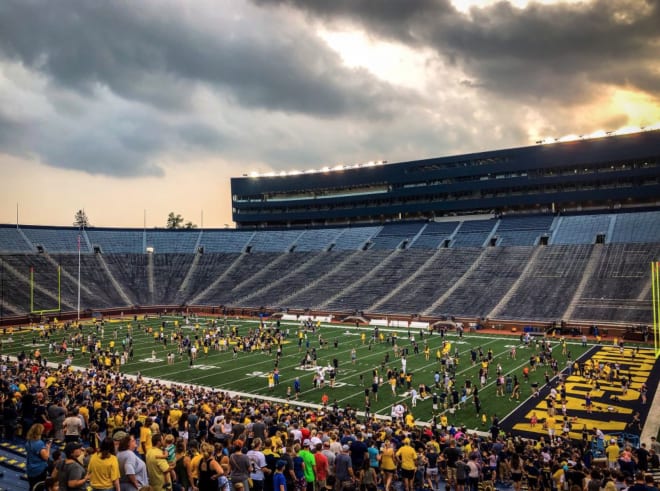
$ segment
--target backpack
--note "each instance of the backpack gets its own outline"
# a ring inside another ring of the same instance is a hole
[[[469,468],[463,461],[458,461],[456,464],[456,478],[461,480],[465,480],[468,476]]]

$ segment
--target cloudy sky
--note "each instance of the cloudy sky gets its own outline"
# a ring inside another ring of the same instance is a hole
[[[84,208],[94,226],[140,227],[163,227],[170,210],[203,227],[231,226],[229,179],[246,173],[319,168],[330,165],[385,159],[391,162],[532,144],[541,138],[655,124],[660,120],[660,0],[529,1],[449,0],[197,0],[175,1],[1,0],[0,15],[0,223],[30,224],[71,225],[76,210]]]

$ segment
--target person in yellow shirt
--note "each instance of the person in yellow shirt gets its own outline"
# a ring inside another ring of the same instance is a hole
[[[114,443],[111,438],[107,438],[101,442],[99,452],[92,454],[88,466],[89,481],[93,490],[111,490],[120,491],[120,486],[119,481],[120,475],[118,459],[114,454]]]
[[[621,450],[616,441],[616,439],[611,439],[609,445],[605,449],[605,453],[607,457],[608,463],[608,467],[613,470],[616,470],[617,462],[619,458],[620,452]]]
[[[417,459],[417,453],[410,445],[410,439],[406,437],[403,441],[403,445],[398,449],[395,455],[400,467],[403,480],[406,491],[413,491],[413,483]]]
[[[163,457],[163,437],[159,434],[151,437],[151,447],[148,451],[145,458],[149,483],[153,491],[163,491],[167,486],[171,485],[170,478],[170,472],[174,467],[174,462],[168,463],[167,459]]]
[[[151,424],[152,426],[152,418],[147,417],[144,422],[140,428],[140,432],[139,437],[140,443],[138,449],[138,453],[144,458],[151,447],[152,437]]]

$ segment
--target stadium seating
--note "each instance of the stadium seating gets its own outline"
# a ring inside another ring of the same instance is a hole
[[[295,242],[301,235],[303,231],[297,230],[286,230],[284,231],[261,231],[253,236],[248,245],[251,249],[252,252],[288,252]]]
[[[153,262],[152,266],[153,276],[152,282],[154,289],[153,293],[154,303],[161,305],[169,305],[176,304],[177,297],[181,284],[187,273],[190,269],[194,258],[193,254],[154,254],[150,257]]]
[[[472,220],[468,221],[463,221],[455,235],[451,247],[479,247],[483,246],[496,223],[494,220]]]
[[[399,248],[404,244],[410,243],[417,235],[425,224],[417,222],[415,223],[389,224],[384,226],[378,234],[373,237],[372,242],[372,249],[390,250]]]
[[[481,249],[469,248],[461,249],[440,249],[435,253],[432,261],[425,267],[417,271],[414,281],[407,284],[394,296],[378,307],[377,311],[383,313],[395,313],[401,311],[401,306],[406,306],[405,312],[416,313],[422,313],[432,306],[433,302],[457,281],[461,278],[481,253]]]
[[[558,320],[565,314],[574,320],[646,323],[650,314],[648,264],[660,256],[660,211],[630,212],[556,216],[546,215],[504,216],[497,219],[406,223],[314,229],[260,230],[184,230],[88,229],[81,233],[74,227],[0,226],[0,266],[2,277],[2,314],[15,315],[57,308],[57,269],[60,265],[61,310],[76,310],[78,301],[78,239],[81,235],[80,276],[80,308],[84,310],[141,305],[221,305],[376,312],[386,314],[404,314],[485,316],[489,313],[503,319]],[[33,301],[30,294],[30,267],[35,269]],[[538,245],[541,236],[549,236],[548,245]]]
[[[497,246],[529,246],[536,245],[540,237],[544,235],[549,236],[554,217],[549,215],[537,215],[539,216],[509,217],[503,217],[496,231],[497,241]]]
[[[335,296],[324,308],[332,310],[368,310],[370,306],[386,295],[392,290],[410,278],[423,264],[430,255],[430,251],[398,251],[394,253],[390,252],[389,257],[384,257],[381,263],[362,277],[355,277],[352,284]]]
[[[33,245],[25,240],[23,235],[19,229],[15,226],[0,226],[0,247],[2,251],[7,253],[22,252],[32,252],[36,250]]]
[[[377,227],[363,227],[347,228],[335,239],[334,249],[339,250],[356,250],[360,249],[374,236],[383,228],[379,226]]]
[[[648,307],[651,302],[650,281],[650,266],[651,261],[660,257],[660,244],[655,244],[613,244],[605,245],[602,255],[594,273],[589,279],[573,314],[573,318],[584,320],[597,320],[626,321],[632,323],[648,323]]]
[[[431,311],[431,315],[440,315],[471,316],[486,317],[499,301],[509,290],[521,274],[533,251],[533,247],[496,247],[486,249],[484,255],[475,269],[469,273],[454,291],[440,304]]]
[[[428,223],[419,236],[412,243],[411,248],[436,249],[442,245],[444,241],[448,239],[456,229],[460,222],[456,221],[452,221],[450,222],[432,222]]]
[[[334,229],[315,229],[305,230],[295,243],[295,251],[323,251],[328,249],[329,247],[343,230],[343,229],[336,228]]]
[[[285,305],[290,308],[304,309],[309,308],[318,308],[334,296],[338,295],[344,290],[374,269],[389,255],[392,251],[360,251],[351,253],[345,253],[335,256],[338,260],[330,271],[322,277],[318,278],[307,287],[292,296],[285,299]]]
[[[78,248],[79,238],[82,235],[78,229],[48,228],[21,227],[21,230],[30,241],[36,246],[41,246],[45,251],[55,253],[78,253]],[[81,251],[89,252],[87,245],[81,238]]]
[[[200,235],[200,230],[146,230],[146,247],[151,247],[155,253],[191,253],[195,252],[195,247]]]
[[[502,309],[499,316],[504,319],[510,319],[523,318],[533,320],[560,320],[572,300],[576,285],[580,283],[594,245],[563,245],[552,247],[543,248],[525,278],[521,282],[509,301]]]
[[[237,253],[243,252],[251,238],[256,234],[251,231],[219,230],[205,230],[199,244],[207,252]]]
[[[606,235],[609,229],[612,215],[607,214],[603,215],[563,216],[558,221],[558,227],[549,243],[556,244],[592,244],[596,242],[597,235],[602,234]]]
[[[88,229],[86,232],[93,247],[98,246],[103,253],[132,253],[134,254],[145,253],[146,247],[145,232],[140,230],[122,230],[118,229],[114,230],[104,229]]]
[[[196,257],[181,284],[175,300],[175,304],[194,303],[190,301],[195,299],[218,278],[236,261],[240,254],[234,253],[204,253]]]
[[[612,236],[608,239],[613,243],[660,243],[660,212],[654,211],[655,212],[623,213],[616,216]]]

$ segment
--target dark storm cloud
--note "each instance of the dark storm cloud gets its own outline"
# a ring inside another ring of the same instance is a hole
[[[457,11],[445,0],[408,0],[404,2],[380,2],[369,0],[347,0],[336,2],[308,2],[304,0],[255,0],[260,5],[288,5],[328,21],[337,20],[361,25],[367,30],[410,45],[431,47],[447,62],[464,70],[472,78],[467,83],[510,97],[536,100],[549,99],[569,104],[583,102],[598,84],[609,84],[646,91],[660,96],[660,74],[658,70],[658,46],[660,42],[660,3],[656,0],[602,0],[580,3],[561,3],[550,5],[530,3],[525,9],[518,9],[504,1],[482,9],[474,8],[467,15]]]
[[[197,17],[187,15],[187,11],[167,5],[116,1],[110,2],[87,2],[79,0],[43,1],[8,0],[0,5],[0,52],[52,76],[62,85],[90,91],[98,84],[105,85],[120,96],[151,103],[161,108],[176,109],[189,102],[191,86],[198,82],[225,91],[241,105],[330,117],[346,114],[360,114],[371,117],[381,116],[379,101],[399,97],[385,84],[379,83],[362,71],[342,69],[339,58],[311,34],[270,26],[262,19],[236,16],[237,20],[228,12],[222,23],[214,26]]]
[[[220,153],[227,159],[248,155],[254,161],[265,157],[243,149],[252,145],[251,128],[239,126],[259,124],[259,114],[265,122],[273,112],[324,121],[348,118],[371,122],[391,117],[399,105],[413,103],[417,96],[406,90],[397,90],[361,69],[350,69],[307,27],[247,3],[222,4],[113,1],[109,2],[8,0],[0,2],[0,70],[3,63],[27,68],[28,76],[37,77],[43,82],[32,87],[31,98],[22,94],[26,103],[37,106],[28,117],[0,118],[0,152],[35,157],[50,165],[101,174],[121,176],[164,175],[158,159],[167,157],[188,159]],[[13,81],[12,90],[26,92],[19,81]],[[223,129],[217,129],[219,120],[225,123]],[[259,142],[267,150],[269,141]]]

